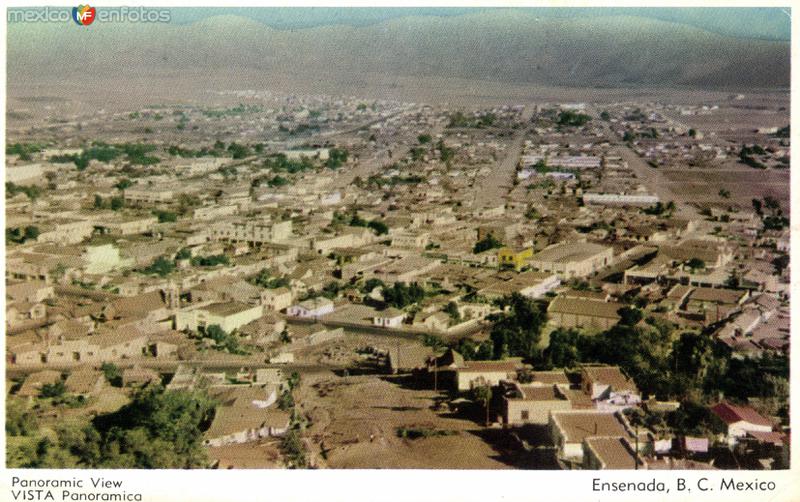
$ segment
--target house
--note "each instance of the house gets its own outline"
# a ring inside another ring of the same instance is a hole
[[[135,364],[133,367],[124,369],[122,373],[122,385],[126,387],[137,386],[144,386],[152,382],[160,382],[161,380],[159,373],[153,369],[143,368]]]
[[[146,353],[148,341],[147,335],[134,328],[120,328],[74,339],[60,337],[57,342],[53,343],[46,349],[45,356],[47,363],[53,363],[95,362],[110,361],[140,357]]]
[[[624,437],[589,437],[584,439],[583,446],[583,469],[590,470],[614,470],[647,469],[647,464],[638,454],[628,440]]]
[[[502,408],[503,423],[507,425],[517,425],[530,424],[547,425],[551,411],[568,410],[572,409],[571,403],[558,385],[522,385],[517,382],[501,381],[499,386],[503,389]]]
[[[45,370],[33,373],[32,373],[27,377],[18,391],[16,396],[25,397],[38,397],[42,389],[46,385],[52,385],[62,381],[62,376],[60,372],[51,370]]]
[[[522,369],[524,365],[518,360],[503,360],[499,361],[465,361],[463,367],[455,369],[455,386],[458,391],[468,391],[474,387],[478,386],[487,385],[494,386],[499,384],[501,380],[516,379],[517,370]]]
[[[737,443],[739,439],[751,432],[771,432],[773,428],[773,424],[769,419],[762,416],[752,408],[748,406],[739,406],[723,401],[711,407],[711,412],[721,419],[727,425],[727,437],[729,444],[733,445]]]
[[[239,444],[257,440],[266,437],[282,436],[289,430],[291,413],[273,407],[274,399],[270,399],[270,393],[265,386],[239,388],[225,391],[216,397],[223,403],[217,409],[210,427],[204,434],[204,444],[209,447],[217,447],[229,444]]]
[[[296,317],[307,318],[318,318],[334,311],[334,303],[329,299],[322,297],[318,297],[309,299],[292,306],[287,309],[287,315]]]
[[[622,373],[617,366],[583,366],[581,370],[581,388],[596,404],[597,408],[609,411],[618,411],[641,403],[641,396],[638,389],[633,381]]]
[[[344,328],[330,328],[320,323],[314,323],[312,324],[303,324],[292,326],[290,330],[292,343],[292,346],[309,346],[319,344],[342,337],[344,334]]]
[[[396,328],[401,326],[405,317],[405,313],[402,311],[392,307],[377,312],[373,318],[373,324],[374,326],[390,328]]]
[[[748,297],[748,291],[723,288],[719,288],[697,287],[688,296],[686,303],[685,310],[689,312],[699,313],[703,313],[713,321],[718,321],[727,317],[735,310],[741,306]]]
[[[388,348],[387,369],[393,374],[409,372],[426,367],[428,362],[434,354],[432,348],[420,345],[404,346],[398,346]]]
[[[482,296],[488,299],[495,299],[515,293],[518,293],[529,298],[538,298],[560,286],[561,282],[558,276],[554,273],[533,271],[527,271],[517,274],[509,271],[505,271],[497,274],[494,280],[478,291],[478,295]]]
[[[586,438],[595,437],[630,437],[630,433],[619,414],[602,411],[573,411],[555,411],[550,414],[548,428],[551,439],[561,457],[576,460],[582,462],[584,454],[583,442]]]
[[[432,331],[441,332],[446,332],[450,325],[450,316],[444,312],[438,311],[437,312],[429,313],[420,312],[416,314],[411,325],[416,328],[424,328]]]
[[[533,256],[533,249],[529,247],[516,248],[504,247],[498,250],[498,263],[501,268],[508,267],[516,270],[520,270],[527,264],[527,260]]]
[[[224,242],[235,243],[240,242],[247,243],[252,246],[260,246],[266,244],[284,242],[290,238],[292,234],[292,223],[290,219],[286,221],[224,221],[214,225],[211,229],[211,237],[215,240]]]
[[[618,312],[624,305],[620,303],[601,301],[591,299],[558,297],[551,301],[548,307],[548,316],[551,323],[558,327],[573,328],[591,328],[605,330],[615,325],[620,319]]]
[[[179,311],[175,314],[175,329],[180,330],[188,329],[195,330],[213,325],[219,325],[225,332],[229,333],[263,316],[264,307],[260,305],[252,305],[240,302],[232,301],[221,303],[214,303],[204,306],[191,308]]]
[[[613,248],[586,242],[574,242],[570,243],[566,242],[552,245],[535,254],[529,261],[530,265],[539,271],[556,273],[562,279],[568,279],[588,276],[609,265],[613,258]]]
[[[6,322],[7,328],[13,330],[17,328],[24,329],[33,325],[42,325],[47,317],[47,308],[45,304],[40,303],[16,302],[7,304],[6,313]]]
[[[99,392],[106,386],[106,379],[102,372],[87,367],[74,370],[67,377],[64,383],[66,391],[71,394],[84,395],[91,395]]]
[[[280,311],[289,307],[293,300],[293,296],[291,290],[285,287],[279,287],[281,288],[267,289],[261,293],[261,302],[267,311]]]
[[[54,296],[54,287],[42,281],[31,281],[6,286],[6,298],[12,302],[17,302],[40,303]]]

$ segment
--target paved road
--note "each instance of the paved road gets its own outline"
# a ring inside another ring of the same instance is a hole
[[[365,180],[370,176],[382,172],[384,168],[403,158],[408,154],[412,147],[417,146],[416,137],[407,139],[408,145],[393,144],[383,148],[378,149],[371,157],[360,159],[356,165],[345,171],[338,172],[335,176],[335,186],[339,188],[345,188],[351,184],[357,176]],[[431,129],[428,134],[435,137],[444,131],[445,125],[441,124]],[[388,155],[389,151],[392,151],[392,157]]]
[[[611,129],[608,123],[599,118],[599,111],[588,106],[586,111],[593,116],[593,120],[603,125],[605,133],[611,143],[615,145],[613,151],[628,163],[629,168],[633,171],[639,181],[643,185],[652,193],[659,196],[663,203],[673,201],[676,206],[675,216],[687,219],[697,219],[701,218],[695,207],[689,204],[680,192],[675,192],[670,189],[668,181],[660,169],[652,167],[633,150],[620,140],[616,134]]]
[[[534,106],[527,106],[521,115],[521,120],[526,126],[516,131],[504,157],[497,162],[489,174],[475,182],[476,193],[475,202],[476,207],[490,207],[504,203],[507,196],[513,188],[513,183],[517,165],[521,156],[523,144],[530,134],[530,128],[527,124],[531,117],[534,110]]]
[[[117,361],[113,362],[122,370],[136,365],[143,368],[153,369],[163,373],[173,373],[179,365],[203,368],[212,371],[235,370],[242,368],[279,368],[289,372],[296,371],[304,374],[324,372],[342,368],[346,366],[311,363],[269,364],[264,362],[266,356],[262,355],[256,358],[243,359],[238,361],[220,361],[198,360],[178,361],[172,360],[168,361],[148,359]],[[78,367],[86,367],[87,362],[73,363],[17,366],[6,364],[6,378],[13,378],[44,370],[68,371]]]

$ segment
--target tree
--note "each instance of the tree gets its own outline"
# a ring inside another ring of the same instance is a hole
[[[177,215],[175,212],[162,210],[156,210],[152,212],[158,219],[159,223],[172,222],[177,222]]]
[[[443,310],[443,312],[449,315],[452,320],[457,322],[460,321],[461,317],[460,313],[458,309],[458,305],[455,302],[451,301],[446,304]]]
[[[503,246],[503,243],[495,238],[493,234],[490,233],[481,240],[476,243],[473,249],[473,254],[478,254],[494,248],[499,248]]]
[[[772,259],[772,264],[774,268],[777,275],[782,275],[784,271],[789,266],[790,260],[790,256],[786,254],[782,254]]]
[[[286,344],[291,343],[292,339],[287,328],[284,327],[280,334],[279,339],[281,343]]]
[[[82,464],[91,467],[176,468],[206,467],[208,462],[202,443],[202,431],[209,425],[214,409],[214,402],[200,391],[165,391],[161,385],[151,385],[135,393],[131,402],[113,413],[97,416],[92,423],[93,427],[82,431],[75,439],[83,439],[82,443],[100,445],[99,458],[93,460],[89,454],[92,450],[85,450],[78,455]]]
[[[567,368],[574,367],[580,360],[578,347],[579,337],[578,331],[573,329],[558,328],[550,333],[549,345],[544,353],[545,359],[551,367],[562,368]]]
[[[633,326],[640,322],[643,317],[642,311],[637,308],[625,306],[619,309],[618,312],[620,319],[619,323],[623,325],[629,326]]]
[[[24,234],[25,240],[36,240],[40,234],[38,227],[34,226],[26,226],[24,230]]]
[[[110,203],[110,207],[113,211],[117,211],[123,208],[124,206],[124,201],[123,197],[115,196],[111,198]]]
[[[122,387],[123,382],[122,379],[122,373],[118,366],[113,363],[103,362],[100,369],[103,373],[107,381],[113,386],[118,387]]]
[[[417,138],[419,143],[422,144],[430,143],[433,137],[429,134],[419,134]]]
[[[114,185],[118,190],[123,191],[133,185],[132,181],[126,178],[124,178]]]
[[[546,321],[546,315],[543,307],[532,300],[518,293],[514,293],[509,297],[503,298],[501,302],[509,307],[507,312],[493,316],[495,321],[491,329],[490,338],[493,344],[493,358],[502,359],[508,356],[521,357],[531,360],[537,359],[539,355],[538,345],[541,337],[541,331]]]
[[[60,380],[51,384],[44,384],[41,389],[40,396],[44,398],[56,398],[65,395],[66,389],[63,381]]]
[[[31,410],[24,400],[18,399],[7,399],[6,404],[6,422],[5,427],[6,433],[10,436],[30,436],[36,433],[38,429],[38,421],[35,411]]]
[[[718,193],[720,197],[725,198],[723,199],[728,199],[732,196],[731,195],[730,191],[724,188],[721,188]]]
[[[694,271],[695,270],[700,270],[705,269],[706,265],[703,260],[696,257],[693,257],[686,262],[686,266]]]
[[[378,235],[384,235],[389,233],[389,227],[384,222],[377,220],[371,220],[367,226],[371,229]]]
[[[756,213],[760,216],[763,214],[763,209],[762,202],[760,199],[754,198],[752,200],[752,205]]]
[[[424,289],[416,283],[412,283],[408,286],[403,282],[397,282],[391,287],[383,287],[383,295],[384,301],[389,305],[400,309],[420,301],[424,298],[425,294]]]
[[[175,262],[164,256],[160,256],[149,266],[142,269],[142,273],[149,275],[154,274],[164,278],[175,270]]]
[[[102,209],[104,207],[104,203],[103,199],[99,194],[95,194],[94,197],[94,202],[93,204],[94,208],[98,209]]]
[[[485,408],[486,414],[485,424],[488,426],[490,422],[490,405],[492,397],[492,390],[490,386],[486,385],[475,386],[471,391],[471,399],[476,403]]]
[[[708,367],[713,357],[713,351],[712,349],[713,341],[710,336],[706,335],[689,332],[685,332],[681,334],[679,339],[674,342],[671,354],[671,366],[676,373],[682,374],[693,380],[704,378]]]

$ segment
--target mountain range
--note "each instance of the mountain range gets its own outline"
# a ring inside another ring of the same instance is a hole
[[[790,87],[790,42],[727,36],[685,24],[632,16],[605,16],[593,18],[546,18],[519,11],[497,10],[445,17],[428,16],[400,17],[365,26],[329,25],[298,29],[276,29],[248,18],[230,15],[209,17],[190,24],[95,23],[85,27],[50,23],[8,24],[8,84],[29,82],[92,79],[130,75],[144,76],[178,72],[215,75],[240,71],[289,74],[301,78],[323,78],[343,82],[360,74],[470,79],[522,84],[576,87],[673,87],[750,89]]]

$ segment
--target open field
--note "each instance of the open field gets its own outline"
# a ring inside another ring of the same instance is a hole
[[[700,205],[711,204],[728,206],[733,204],[743,208],[751,208],[751,199],[769,196],[777,198],[785,212],[789,212],[790,204],[790,171],[773,169],[757,170],[743,166],[721,169],[699,169],[695,168],[662,170],[664,188],[675,193],[680,193],[683,201]],[[721,199],[718,194],[721,187],[730,190],[731,199]]]
[[[458,416],[448,412],[436,412],[431,408],[446,397],[443,393],[411,388],[407,378],[394,376],[378,377],[371,375],[340,377],[329,375],[318,375],[304,380],[298,395],[303,411],[312,421],[306,434],[327,459],[320,455],[320,463],[330,468],[424,468],[485,469],[512,468],[511,460],[503,455],[501,445],[496,449],[482,437],[491,432],[472,419]],[[450,435],[415,439],[399,438],[396,431],[399,427],[433,429]]]

